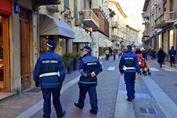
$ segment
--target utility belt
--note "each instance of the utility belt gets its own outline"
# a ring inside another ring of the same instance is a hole
[[[56,76],[56,75],[60,77],[60,75],[59,71],[57,72],[52,72],[44,73],[39,75],[40,78],[44,77],[55,76]]]

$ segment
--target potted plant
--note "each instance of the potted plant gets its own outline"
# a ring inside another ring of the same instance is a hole
[[[64,63],[65,67],[68,73],[70,73],[74,68],[75,61],[74,63],[75,58],[78,56],[78,53],[66,53],[63,55]]]

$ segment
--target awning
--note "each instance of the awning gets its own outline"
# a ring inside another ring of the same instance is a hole
[[[12,9],[12,5],[11,1],[7,0],[1,0],[0,5],[0,14],[1,14],[5,15],[3,14],[7,15],[11,15]]]
[[[85,32],[85,30],[81,28],[77,27],[74,27],[73,29],[75,33],[75,37],[73,41],[75,43],[91,43],[92,41],[92,40],[89,34]]]
[[[176,28],[177,26],[177,20],[175,20],[173,24]]]
[[[113,43],[107,39],[98,37],[97,39],[96,37],[96,40],[99,48],[100,47],[112,47],[113,45]]]
[[[39,31],[40,35],[58,35],[62,37],[70,39],[74,39],[74,34],[75,36],[74,32],[70,26],[65,22],[61,20],[58,20],[58,19],[48,15],[44,14],[40,14],[39,25]]]
[[[93,39],[94,45],[96,45],[98,47],[112,47],[113,45],[113,43],[109,40],[107,36],[98,31],[94,31],[93,33],[92,31],[92,36],[94,40]]]

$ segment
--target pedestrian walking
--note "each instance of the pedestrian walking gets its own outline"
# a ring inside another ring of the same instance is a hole
[[[141,51],[142,51],[143,58],[146,60],[147,60],[147,52],[143,47]]]
[[[156,60],[156,56],[157,54],[155,49],[153,49],[153,60]]]
[[[128,45],[127,48],[128,49],[123,55],[121,58],[119,65],[119,70],[121,74],[124,74],[124,80],[126,85],[127,95],[127,101],[131,101],[130,102],[135,98],[135,84],[136,72],[138,73],[137,75],[138,77],[142,76],[139,74],[141,73],[140,68],[138,64],[138,62],[136,58],[136,56],[134,52],[132,52],[132,46],[130,45]]]
[[[109,50],[106,50],[105,52],[106,60],[109,60],[109,55],[110,57]]]
[[[113,50],[113,59],[115,62],[116,58],[116,50]]]
[[[54,52],[56,45],[56,44],[53,38],[50,38],[48,41],[47,45],[49,48],[49,50],[45,53],[41,55],[38,59],[33,72],[33,75],[36,87],[39,87],[40,85],[42,92],[44,101],[43,106],[43,118],[50,118],[51,110],[51,94],[53,97],[53,103],[57,116],[57,118],[60,118],[65,115],[65,111],[62,108],[60,101],[60,92],[62,85],[63,82],[65,78],[65,70],[63,64],[62,57]]]
[[[143,58],[143,56],[140,50],[141,49],[136,49],[135,54],[136,52],[136,57],[139,64],[140,65]]]
[[[100,63],[97,58],[91,55],[91,48],[87,46],[85,46],[82,50],[82,57],[80,59],[80,75],[81,73],[79,84],[78,82],[79,88],[79,99],[77,103],[74,103],[75,106],[81,109],[84,107],[84,102],[86,95],[87,91],[89,95],[90,96],[90,100],[91,108],[90,113],[96,115],[98,111],[97,95],[96,90],[97,80],[97,76],[101,71],[102,73],[102,67]]]
[[[157,60],[161,68],[162,68],[162,64],[164,63],[165,55],[166,55],[162,48],[160,48],[157,55],[158,59]]]
[[[176,51],[174,48],[174,46],[172,46],[168,53],[170,57],[170,63],[172,67],[174,65],[175,68],[175,63]]]

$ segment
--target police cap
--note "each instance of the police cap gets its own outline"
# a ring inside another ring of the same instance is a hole
[[[132,50],[132,46],[131,45],[127,45],[127,49],[130,50]]]
[[[54,39],[48,39],[47,46],[51,47],[52,48],[56,47],[56,43]]]
[[[85,49],[89,52],[93,51],[92,50],[91,47],[87,46],[84,46],[81,50],[83,51]]]

